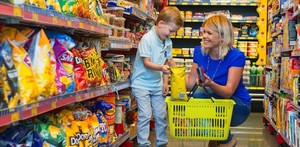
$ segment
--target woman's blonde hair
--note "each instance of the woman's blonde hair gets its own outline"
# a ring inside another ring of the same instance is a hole
[[[179,27],[182,27],[183,25],[183,19],[178,8],[177,7],[169,6],[170,7],[166,7],[162,10],[160,12],[156,21],[156,24],[160,21],[162,20],[163,21],[166,23],[173,23]]]
[[[219,51],[219,58],[222,59],[226,56],[229,50],[233,47],[234,39],[234,32],[232,24],[226,16],[222,14],[217,14],[208,18],[203,22],[202,27],[206,26],[219,33],[219,35],[222,41],[220,42]],[[202,53],[206,54],[210,53],[204,48],[202,48]]]

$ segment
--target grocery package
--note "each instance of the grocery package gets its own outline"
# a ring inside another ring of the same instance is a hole
[[[50,44],[50,43],[46,35],[43,30],[42,28],[33,38],[29,48],[28,53],[32,61],[32,65],[38,87],[38,91],[40,94],[39,99],[43,99],[48,97],[52,95],[56,95],[57,93],[57,89],[55,81],[56,71],[55,73],[56,61],[55,56]]]
[[[18,74],[18,78],[20,94],[20,101],[21,105],[23,105],[35,102],[37,101],[37,97],[39,94],[39,92],[35,89],[38,89],[36,81],[33,70],[32,69],[32,64],[31,60],[28,55],[28,54],[22,46],[18,47],[13,44],[9,44],[12,49],[12,59],[16,68]]]
[[[66,144],[65,139],[66,135],[64,131],[52,125],[50,125],[42,123],[37,123],[34,125],[34,129],[40,136],[40,137],[44,139],[45,141],[53,146],[59,147],[63,147],[67,145]]]
[[[50,10],[54,10],[60,12],[61,12],[61,8],[60,5],[59,0],[45,0],[46,4],[46,9]]]
[[[19,104],[20,97],[19,96],[19,91],[18,74],[13,62],[12,57],[12,50],[10,45],[8,45],[12,43],[8,40],[6,40],[3,45],[0,49],[1,55],[0,53],[1,65],[1,71],[4,76],[3,77],[3,81],[4,99],[8,104],[9,109],[10,108],[18,106]]]
[[[55,40],[55,44],[54,42],[53,48],[56,58],[56,74],[55,81],[57,85],[58,93],[58,94],[62,94],[66,92],[73,92],[75,88],[74,75],[73,76],[74,66],[74,58],[73,54],[69,51],[56,39]]]
[[[3,132],[0,133],[0,146],[4,147],[4,146],[8,147],[17,146],[25,145],[26,140],[28,135],[30,134],[31,130],[30,128],[22,125],[18,125],[18,126],[8,128]]]
[[[63,33],[52,31],[50,31],[46,30],[45,32],[47,36],[51,42],[52,47],[55,42],[55,38],[56,39],[62,44],[63,44],[66,49],[69,50],[75,47],[76,45],[75,41],[69,36]]]
[[[171,75],[171,98],[174,100],[188,100],[188,98],[186,94],[185,71],[186,67],[184,66],[180,66],[182,67],[172,67],[170,68],[172,72]]]
[[[70,50],[72,51],[71,52],[73,53],[74,57],[74,76],[76,88],[75,89],[76,91],[86,89],[87,87],[87,73],[86,73],[84,68],[83,59],[82,60],[80,51],[75,48],[74,48]]]
[[[76,0],[58,0],[60,6],[61,12],[68,14],[76,15],[78,13],[77,10]]]

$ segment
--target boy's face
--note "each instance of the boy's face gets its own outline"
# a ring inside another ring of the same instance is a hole
[[[168,38],[176,32],[179,28],[176,24],[172,23],[167,23],[163,21],[159,21],[158,25],[156,26],[157,28],[157,34],[159,38],[163,41]]]

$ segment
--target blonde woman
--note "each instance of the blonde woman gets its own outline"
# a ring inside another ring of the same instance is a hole
[[[248,91],[245,87],[242,80],[242,76],[245,63],[245,57],[243,52],[238,49],[233,47],[234,37],[232,24],[227,17],[221,14],[217,14],[210,17],[205,20],[202,25],[203,29],[203,35],[202,46],[195,47],[194,52],[193,65],[190,73],[186,80],[187,88],[191,89],[198,79],[197,68],[201,66],[205,72],[204,76],[206,80],[202,81],[199,81],[199,84],[206,87],[211,95],[216,98],[227,99],[232,99],[237,103],[235,104],[232,116],[231,126],[237,126],[243,123],[248,117],[251,111],[251,97]],[[209,141],[209,146],[214,147],[218,146],[221,147],[234,147],[237,143],[236,138],[229,132],[228,138],[226,140],[214,141]],[[200,86],[193,96],[198,98],[209,97]]]

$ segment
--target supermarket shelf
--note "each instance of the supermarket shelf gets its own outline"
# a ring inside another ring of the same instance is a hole
[[[296,57],[300,57],[300,52],[298,51],[293,51],[291,54],[291,56]]]
[[[181,58],[188,57],[192,58],[193,56],[194,55],[186,54],[176,54],[178,55],[173,55],[173,57]]]
[[[300,106],[298,105],[293,102],[291,102],[292,107],[298,111],[299,113],[300,111]]]
[[[236,2],[238,3],[232,2],[169,2],[169,5],[189,5],[198,6],[198,5],[205,6],[209,6],[207,5],[212,6],[258,6],[258,3],[242,3]]]
[[[9,4],[3,3],[0,2],[0,19],[13,19],[19,23],[23,23],[30,24],[38,26],[42,25],[45,26],[54,27],[64,29],[74,30],[77,34],[78,33],[84,32],[86,34],[92,34],[90,35],[99,34],[107,35],[111,34],[111,28],[109,25],[96,23],[87,19],[79,18],[75,16],[66,15],[55,11],[52,11],[39,8],[29,5],[20,5],[20,7],[14,6]]]
[[[127,131],[121,136],[119,136],[117,140],[110,145],[108,146],[111,147],[118,147],[122,145],[125,141],[129,139],[130,135],[128,131]]]
[[[132,111],[136,109],[137,109],[137,104],[135,105],[130,107],[127,111]]]
[[[202,37],[200,36],[172,36],[169,38],[173,38],[176,39],[174,38],[179,39],[202,39]],[[235,37],[235,39],[242,40],[257,40],[257,38],[255,37]]]
[[[144,11],[140,8],[135,6],[133,6],[129,9],[125,9],[128,11],[124,11],[124,14],[131,16],[132,16],[143,21],[146,21],[147,19],[156,20],[157,16],[154,14],[148,11]]]
[[[110,41],[110,46],[109,50],[112,50],[110,49],[115,50],[115,49],[122,50],[130,49],[132,48],[132,44],[130,40],[131,39],[126,38],[116,37],[110,37],[112,36],[109,37]]]
[[[272,120],[265,114],[264,113],[263,117],[268,120],[268,121],[276,131],[278,133],[279,133],[284,140],[288,145],[288,146],[293,147],[295,146],[293,145],[291,145],[290,141],[283,135],[285,134],[282,134],[280,130],[276,127],[276,124],[272,121],[274,120]]]
[[[265,87],[246,87],[246,89],[251,90],[265,90]]]
[[[233,23],[255,23],[258,21],[256,20],[241,19],[234,19],[230,18],[229,20]],[[184,22],[202,22],[206,19],[204,18],[200,19],[184,19]]]
[[[14,122],[21,120],[27,119],[50,111],[70,104],[76,102],[78,102],[86,100],[102,95],[130,87],[130,83],[129,80],[128,80],[120,82],[109,85],[106,85],[88,89],[76,92],[65,94],[57,96],[51,97],[47,99],[34,103],[14,108],[9,108],[1,110],[0,111],[0,127],[3,126],[8,125]]]

